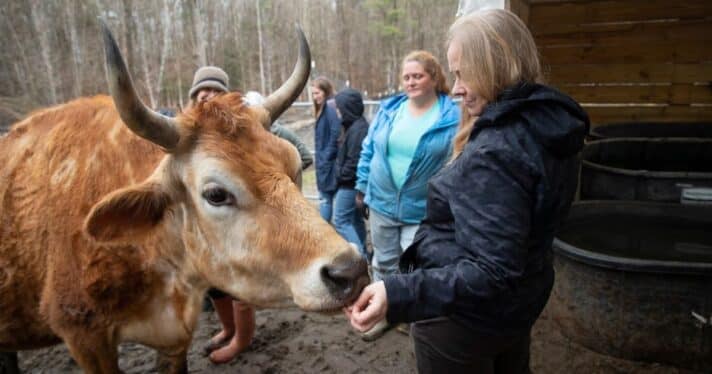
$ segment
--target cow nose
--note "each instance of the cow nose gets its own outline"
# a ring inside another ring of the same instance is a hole
[[[321,278],[329,290],[336,298],[349,302],[357,297],[363,287],[369,283],[366,261],[361,256],[345,255],[340,255],[330,264],[323,266],[321,270]]]

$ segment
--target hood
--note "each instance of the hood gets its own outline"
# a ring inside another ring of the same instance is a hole
[[[481,129],[490,126],[496,126],[500,118],[516,113],[525,120],[535,138],[550,152],[557,157],[562,158],[569,157],[579,152],[584,144],[584,139],[589,130],[590,125],[588,116],[581,106],[568,96],[550,87],[538,84],[526,83],[521,83],[504,90],[498,97],[496,101],[487,105],[474,127]]]
[[[360,92],[350,88],[346,88],[338,93],[335,97],[335,102],[340,114],[341,114],[342,124],[346,126],[351,124],[363,116],[364,108],[363,100]]]

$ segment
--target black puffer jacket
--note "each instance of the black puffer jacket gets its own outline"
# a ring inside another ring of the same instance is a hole
[[[356,171],[361,151],[361,145],[368,131],[368,123],[363,116],[364,108],[363,100],[360,92],[350,88],[347,88],[338,93],[335,98],[335,103],[341,115],[343,132],[339,140],[336,163],[335,166],[337,183],[338,187],[354,188],[356,180]]]
[[[401,258],[401,270],[410,273],[391,276],[385,280],[389,305],[387,319],[392,322],[407,322],[446,316],[479,333],[503,336],[525,334],[537,319],[548,299],[554,280],[551,247],[556,230],[571,204],[577,184],[578,153],[582,147],[589,125],[588,117],[579,105],[567,96],[549,87],[531,84],[520,84],[504,91],[497,100],[486,107],[475,125],[472,135],[459,158],[441,170],[429,183],[427,213],[414,241]]]

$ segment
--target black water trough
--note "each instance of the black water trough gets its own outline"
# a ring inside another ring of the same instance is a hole
[[[623,138],[599,140],[588,143],[583,149],[580,185],[580,199],[585,200],[589,199],[638,200],[669,202],[679,202],[682,186],[712,187],[712,139],[668,138]]]
[[[706,123],[702,122],[694,123],[674,123],[652,122],[633,122],[629,123],[616,123],[601,125],[590,130],[589,139],[596,140],[614,138],[651,138],[656,137],[689,138],[705,138],[712,139],[712,123]]]
[[[554,259],[556,278],[548,308],[554,320],[568,338],[600,353],[631,360],[665,363],[688,369],[712,373],[712,211],[710,207],[657,203],[606,201],[586,201],[575,203],[554,242]]]

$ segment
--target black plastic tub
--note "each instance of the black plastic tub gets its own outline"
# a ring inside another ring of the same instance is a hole
[[[662,137],[685,138],[705,138],[712,139],[712,123],[699,122],[697,123],[675,123],[653,122],[633,122],[629,123],[616,123],[601,125],[590,130],[589,137],[590,140],[596,140],[614,138],[649,138]]]
[[[588,143],[583,149],[580,185],[580,200],[637,200],[667,202],[680,202],[681,188],[685,186],[704,187],[712,187],[712,139],[668,138],[623,138],[599,140]]]
[[[548,308],[554,320],[568,338],[600,353],[631,360],[665,363],[688,369],[712,373],[712,211],[710,207],[638,202],[587,201],[575,203],[554,242],[554,259],[556,279]]]

